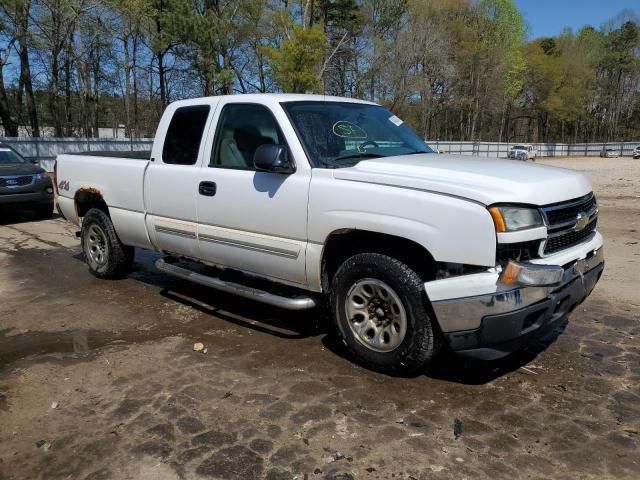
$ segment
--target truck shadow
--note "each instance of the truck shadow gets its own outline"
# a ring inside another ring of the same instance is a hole
[[[281,338],[293,340],[320,336],[323,345],[327,350],[349,362],[356,362],[340,341],[336,338],[326,313],[320,308],[302,312],[292,312],[238,298],[232,295],[216,292],[205,287],[195,286],[179,281],[162,290],[162,296],[195,309],[201,312],[224,320],[234,325]],[[568,322],[566,320],[546,335],[535,340],[525,348],[498,360],[484,361],[466,358],[452,352],[445,348],[425,370],[411,375],[391,375],[399,377],[412,378],[423,376],[443,381],[468,385],[483,385],[529,364],[549,347],[562,334]],[[163,282],[166,286],[167,278],[163,276]]]
[[[423,376],[448,382],[469,385],[483,385],[507,374],[518,370],[530,363],[548,348],[564,331],[569,321],[565,320],[552,331],[540,338],[532,341],[529,345],[520,350],[500,359],[491,361],[483,361],[464,357],[449,350],[445,347],[440,353],[424,370],[405,375],[396,375],[392,374],[389,376],[404,378],[417,378]],[[332,334],[323,338],[323,345],[335,354],[350,361],[354,360]]]
[[[155,269],[154,261],[162,256],[156,252],[136,250],[136,262],[129,278],[160,288],[160,295],[165,298],[184,305],[204,314],[214,316],[235,325],[286,339],[301,339],[320,335],[326,332],[316,309],[308,311],[292,311],[284,310],[193,283],[162,273]],[[79,254],[74,257],[83,261],[83,255]]]
[[[509,373],[516,371],[529,364],[548,348],[564,332],[569,320],[565,320],[546,335],[534,340],[524,348],[498,360],[484,361],[469,359],[449,351],[444,351],[437,360],[424,371],[424,375],[434,378],[467,385],[483,385]]]
[[[234,325],[244,328],[286,339],[300,339],[322,335],[324,331],[313,314],[304,313],[305,318],[300,318],[300,313],[288,312],[284,313],[280,310],[250,301],[237,299],[228,294],[216,293],[215,303],[211,301],[212,294],[211,289],[207,292],[196,292],[190,288],[174,287],[170,289],[166,288],[159,292],[163,297],[182,304],[205,314],[214,316]]]
[[[205,315],[217,318],[239,327],[285,339],[298,340],[313,337],[321,337],[322,345],[333,354],[350,362],[354,362],[348,351],[333,333],[333,329],[325,311],[320,307],[305,311],[288,311],[198,285],[157,271],[152,263],[161,256],[157,253],[137,250],[135,267],[129,278],[148,284],[160,289],[159,293],[164,298],[191,308]],[[565,329],[568,321],[566,320],[545,336],[535,339],[524,349],[501,359],[492,361],[483,361],[465,358],[445,349],[437,357],[425,370],[409,375],[391,375],[396,377],[415,378],[423,376],[443,381],[468,385],[483,385],[527,365],[550,346]],[[82,261],[82,254],[78,254],[73,257]]]

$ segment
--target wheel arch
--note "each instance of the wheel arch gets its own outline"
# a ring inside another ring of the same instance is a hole
[[[93,187],[84,187],[77,190],[74,196],[74,203],[78,219],[85,216],[90,209],[96,208],[104,212],[109,218],[110,215],[108,206],[100,190]]]
[[[330,233],[325,241],[322,253],[321,266],[321,282],[323,291],[328,291],[331,281],[341,264],[348,258],[359,253],[367,252],[384,254],[401,261],[411,268],[425,281],[436,279],[437,269],[437,263],[432,254],[425,247],[414,241],[406,238],[390,234],[366,230],[348,229],[340,229]]]

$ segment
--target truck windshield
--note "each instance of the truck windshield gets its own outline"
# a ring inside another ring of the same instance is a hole
[[[24,159],[12,150],[7,148],[0,147],[0,165],[11,164],[23,164],[27,162]]]
[[[282,106],[288,114],[313,166],[321,168],[337,168],[353,166],[360,161],[373,158],[388,157],[420,153],[433,153],[432,149],[400,119],[381,106],[346,102],[327,102],[302,101],[298,102],[284,102]]]

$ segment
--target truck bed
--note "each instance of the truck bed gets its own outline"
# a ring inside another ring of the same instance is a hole
[[[75,208],[74,200],[77,194],[82,191],[99,194],[108,206],[111,218],[123,242],[129,245],[151,248],[145,225],[145,210],[144,189],[145,173],[150,160],[149,152],[89,152],[85,154],[62,154],[57,156],[57,182],[68,182],[67,188],[58,188],[58,203],[66,218],[75,223],[81,223]]]

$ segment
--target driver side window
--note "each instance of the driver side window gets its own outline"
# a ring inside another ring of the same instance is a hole
[[[228,104],[223,107],[218,124],[209,166],[213,167],[246,170],[255,170],[253,159],[255,152],[260,145],[273,144],[285,145],[285,140],[273,115],[267,107],[256,104]]]

